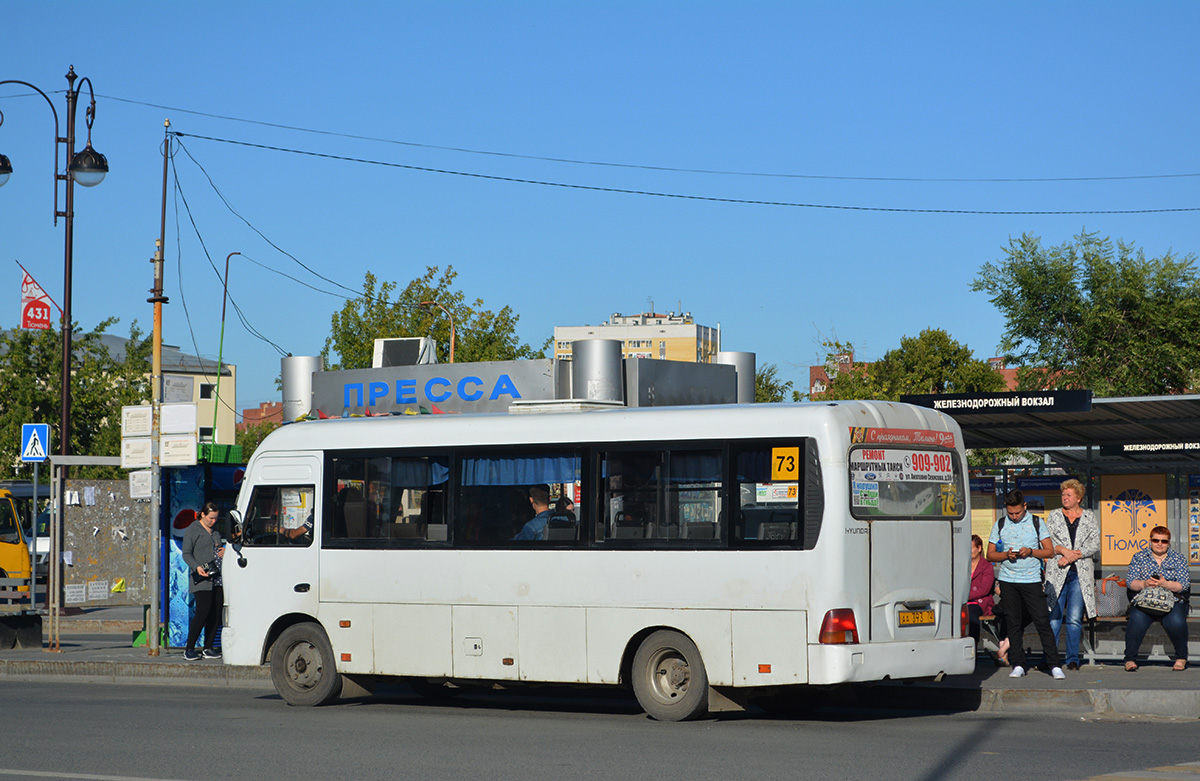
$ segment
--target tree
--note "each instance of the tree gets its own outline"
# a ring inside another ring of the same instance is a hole
[[[101,341],[101,335],[118,320],[112,318],[104,320],[90,333],[74,332],[72,340],[73,355],[71,385],[71,453],[112,457],[120,454],[120,422],[122,406],[145,403],[149,400],[150,340],[143,335],[136,322],[132,323],[124,354],[119,361]],[[62,343],[60,330],[17,330],[0,333],[0,478],[25,477],[19,451],[21,424],[26,423],[50,423],[52,448],[57,451],[60,440]],[[119,477],[125,474],[114,467],[88,467],[72,473],[88,478]]]
[[[236,444],[241,447],[241,456],[243,463],[247,462],[265,437],[280,426],[280,423],[273,421],[264,421],[248,426],[236,432],[235,438]]]
[[[422,276],[413,280],[392,300],[397,284],[392,282],[379,283],[371,272],[365,274],[362,296],[347,302],[343,308],[332,316],[331,331],[322,351],[326,366],[331,369],[369,368],[372,364],[374,339],[381,338],[432,336],[436,341],[439,361],[449,360],[450,319],[437,307],[420,307],[421,302],[434,301],[452,313],[456,337],[455,360],[460,362],[509,360],[540,357],[531,347],[519,341],[515,331],[519,318],[508,305],[496,312],[484,308],[482,298],[467,304],[464,293],[453,288],[453,282],[457,274],[450,265],[443,271],[431,265]]]
[[[1200,369],[1200,281],[1195,270],[1196,255],[1178,256],[1170,252],[1160,257],[1146,258],[1144,251],[1122,241],[1116,243],[1086,231],[1059,246],[1044,248],[1040,238],[1025,233],[1018,239],[1010,239],[1003,260],[982,265],[971,290],[986,292],[1007,321],[1000,347],[1009,363],[1017,365],[1019,386],[1023,389],[1091,389],[1098,396],[1169,394],[1195,389]]]
[[[793,388],[793,381],[782,381],[778,374],[778,367],[774,364],[767,364],[756,371],[755,380],[755,403],[767,403],[782,402],[787,392]]]
[[[853,345],[845,342],[825,342],[830,378],[826,391],[818,395],[817,399],[874,399],[897,400],[901,395],[918,394],[973,393],[1004,390],[1004,380],[986,361],[975,359],[970,349],[954,340],[942,329],[926,329],[916,337],[902,337],[899,347],[884,354],[881,359],[873,363],[854,363],[853,358]]]
[[[852,343],[835,339],[822,340],[822,345],[826,351],[825,366],[826,374],[830,381],[825,391],[811,395],[814,401],[838,399],[869,399],[878,397],[879,390],[870,376],[870,363],[854,362],[854,347]]]

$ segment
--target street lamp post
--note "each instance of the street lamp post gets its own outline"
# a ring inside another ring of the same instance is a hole
[[[217,372],[214,399],[214,409],[212,435],[212,444],[215,453],[217,441],[217,425],[220,402],[219,395],[223,353],[223,340],[225,323],[229,266],[230,259],[234,256],[243,254],[237,251],[229,253],[226,259],[223,281],[223,292],[220,335]]]
[[[65,226],[64,279],[62,336],[61,399],[59,447],[61,456],[70,454],[71,362],[72,313],[73,213],[74,183],[90,188],[100,183],[109,170],[105,156],[95,151],[91,143],[91,131],[95,116],[94,92],[89,78],[84,77],[77,88],[74,81],[78,78],[71,65],[68,74],[66,137],[60,135],[58,114],[47,94],[33,84],[18,80],[3,80],[0,84],[19,84],[34,90],[45,99],[54,116],[55,131],[54,194],[54,220],[56,226],[59,217],[63,217]],[[78,96],[85,82],[89,88],[90,104],[86,110],[87,144],[77,155],[74,151],[76,107]],[[0,187],[6,183],[13,171],[10,158],[0,153]],[[65,144],[67,165],[64,173],[59,173],[58,144]],[[65,181],[64,209],[60,211],[58,207],[58,181]],[[4,115],[0,112],[0,126]]]
[[[439,303],[434,301],[424,301],[419,304],[422,308],[436,307],[446,314],[450,322],[450,336],[449,363],[454,364],[455,344],[455,328],[453,316],[450,311]]]

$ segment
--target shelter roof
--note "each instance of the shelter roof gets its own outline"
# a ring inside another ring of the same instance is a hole
[[[1168,453],[1173,457],[1200,459],[1200,395],[1093,398],[1090,410],[1052,412],[1028,410],[973,412],[954,416],[963,430],[965,444],[969,448],[1014,448],[1048,450],[1068,449],[1063,455],[1069,461],[1069,449],[1093,446],[1124,446],[1123,458],[1153,457],[1161,460]],[[1164,445],[1189,445],[1193,447],[1168,448]],[[1131,445],[1145,446],[1141,449],[1130,449]]]

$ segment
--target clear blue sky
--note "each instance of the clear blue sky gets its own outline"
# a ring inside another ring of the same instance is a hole
[[[1139,243],[1149,254],[1200,252],[1200,213],[1053,216],[933,214],[773,206],[571,189],[411,170],[397,165],[519,179],[736,200],[890,208],[1025,211],[1137,210],[1200,207],[1200,177],[1041,182],[920,182],[853,179],[1036,179],[1200,174],[1196,89],[1200,3],[1130,3],[444,2],[7,3],[0,78],[29,81],[50,93],[61,116],[67,66],[92,80],[98,97],[93,146],[108,157],[112,172],[97,189],[76,188],[74,316],[85,330],[114,315],[120,336],[134,319],[149,331],[153,244],[159,233],[164,118],[181,133],[393,164],[346,162],[185,137],[170,179],[164,341],[215,359],[220,337],[221,283],[199,240],[219,270],[232,251],[229,291],[255,330],[297,356],[319,353],[342,298],[310,289],[255,264],[270,266],[324,291],[344,293],[277,251],[245,223],[319,273],[357,291],[367,270],[403,285],[431,265],[456,267],[460,289],[492,308],[515,307],[521,340],[539,347],[557,324],[597,324],[614,312],[683,309],[723,331],[724,349],[752,351],[803,390],[824,336],[851,341],[862,359],[875,358],[926,327],[943,328],[982,358],[995,354],[1004,323],[992,304],[968,287],[982,264],[1000,258],[1008,239],[1029,231],[1056,245],[1084,229]],[[42,99],[12,85],[0,87],[0,148],[17,170],[0,193],[0,255],[10,291],[0,328],[18,324],[19,259],[59,301],[63,282],[63,226],[52,223],[51,114]],[[278,351],[247,332],[230,310],[223,357],[239,367],[238,409],[277,398]],[[764,174],[742,175],[653,170],[645,167]],[[600,166],[529,158],[601,162],[643,167]],[[245,221],[219,202],[213,184]]]

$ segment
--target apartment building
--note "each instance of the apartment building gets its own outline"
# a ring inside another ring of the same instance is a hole
[[[571,360],[571,342],[584,339],[609,339],[622,341],[623,358],[645,358],[704,363],[710,363],[720,347],[720,329],[697,324],[690,312],[668,313],[643,312],[638,314],[626,315],[615,313],[606,321],[596,326],[557,326],[554,330],[554,358],[562,360]]]

